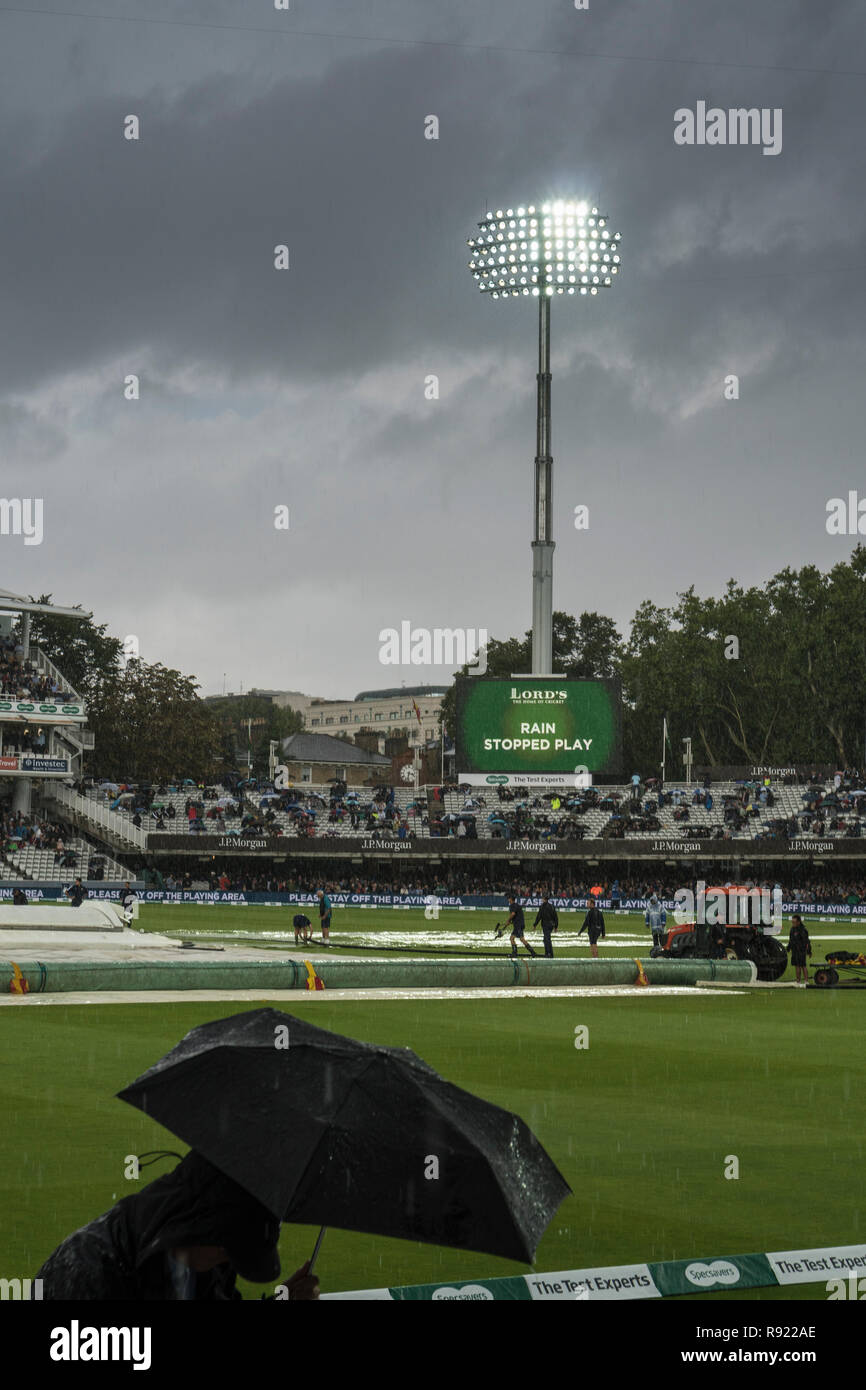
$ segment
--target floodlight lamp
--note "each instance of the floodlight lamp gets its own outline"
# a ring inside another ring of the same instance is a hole
[[[479,222],[479,233],[466,241],[473,256],[468,265],[482,292],[491,292],[496,288],[498,298],[512,297],[501,278],[501,269],[518,269],[525,271],[531,283],[574,282],[570,270],[583,270],[600,259],[597,250],[613,250],[621,235],[597,229],[595,217],[584,218],[588,204],[557,201],[541,205],[542,218],[530,217],[528,228],[525,213],[535,214],[536,205],[520,206],[515,210],[520,222],[514,220],[515,208],[488,214]]]

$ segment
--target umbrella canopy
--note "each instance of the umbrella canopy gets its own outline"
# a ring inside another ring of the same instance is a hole
[[[279,1011],[265,1007],[194,1028],[173,1050],[118,1095],[194,1147],[283,1221],[329,1226],[473,1250],[531,1262],[540,1237],[570,1188],[522,1119],[448,1083],[410,1050],[356,1042]]]
[[[115,791],[119,791],[119,786],[116,782],[104,781],[99,784],[99,789],[106,789]]]

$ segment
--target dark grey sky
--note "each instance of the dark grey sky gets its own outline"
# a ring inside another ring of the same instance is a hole
[[[849,554],[855,539],[826,535],[826,499],[865,487],[863,445],[866,32],[855,0],[593,1],[585,12],[566,0],[302,2],[277,12],[271,0],[158,0],[147,7],[93,0],[93,7],[0,8],[1,189],[0,493],[45,499],[43,545],[0,536],[0,586],[85,605],[117,635],[137,634],[143,657],[193,673],[207,691],[257,684],[340,697],[380,685],[443,679],[443,670],[380,666],[378,632],[386,626],[483,627],[500,638],[529,628],[536,329],[533,303],[496,303],[474,290],[465,243],[483,210],[562,195],[595,199],[623,234],[623,275],[603,296],[553,304],[553,422],[556,607],[609,613],[623,629],[644,596],[664,604],[688,584],[716,593],[730,576],[757,583],[785,565],[829,565]],[[783,151],[674,144],[674,111],[697,104],[783,109]],[[126,374],[141,375],[142,400],[123,400]],[[275,244],[289,245],[291,269],[273,270]],[[590,506],[590,531],[574,531],[574,506]],[[740,400],[723,400],[726,374],[740,375]],[[273,529],[276,505],[291,507],[291,530]],[[141,119],[139,142],[122,138],[128,112]],[[439,141],[423,138],[428,114],[440,118]],[[424,400],[427,375],[439,376],[440,399]]]

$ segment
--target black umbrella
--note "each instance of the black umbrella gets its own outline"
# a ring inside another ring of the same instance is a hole
[[[200,1026],[119,1095],[175,1133],[284,1221],[341,1228],[480,1251],[531,1263],[540,1237],[570,1188],[522,1119],[451,1084],[408,1049],[356,1042],[274,1009],[262,1008]]]

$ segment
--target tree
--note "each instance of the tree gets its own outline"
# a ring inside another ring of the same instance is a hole
[[[153,783],[159,783],[190,777],[199,782],[217,779],[223,767],[219,722],[197,694],[198,686],[192,679],[159,664],[150,665],[133,659],[111,685],[105,684],[90,721],[97,739],[91,763],[96,775]]]
[[[88,706],[97,699],[104,684],[113,681],[118,671],[123,648],[121,640],[107,636],[107,625],[96,625],[91,616],[78,619],[35,613],[31,616],[31,645],[40,647]],[[35,599],[31,594],[31,601],[40,604],[51,604],[51,595],[42,595]],[[18,618],[18,632],[21,632],[21,619]]]
[[[245,766],[250,754],[255,774],[264,776],[268,774],[270,745],[304,729],[303,717],[293,709],[278,706],[265,696],[248,695],[244,696],[210,697],[204,703],[217,720],[220,730],[222,752],[227,766],[235,766],[238,760]]]
[[[666,713],[674,748],[686,734],[694,738],[696,759],[710,765],[802,765],[812,763],[858,764],[862,758],[866,695],[866,550],[858,546],[850,558],[824,575],[813,565],[796,572],[786,568],[759,587],[743,589],[730,579],[721,599],[699,598],[691,588],[678,595],[676,604],[667,610],[646,602],[637,609],[622,663],[625,710],[625,744],[629,760],[642,769],[658,768],[662,719]]]

